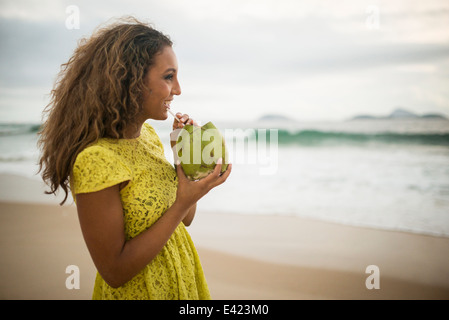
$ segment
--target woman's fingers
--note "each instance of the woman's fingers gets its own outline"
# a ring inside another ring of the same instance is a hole
[[[191,125],[198,126],[198,124],[194,119],[190,118],[188,114],[183,114],[179,112],[178,111],[175,115],[175,116],[178,120],[175,119],[173,123],[173,130],[182,128],[186,125]]]
[[[179,121],[175,120],[177,122],[177,126],[178,128],[182,128],[184,125],[188,124],[192,124],[193,120],[192,118],[191,120],[188,114],[182,114],[179,112],[175,115]]]
[[[222,165],[222,158],[217,159],[217,163],[214,169],[211,173],[201,180],[204,184],[208,184],[212,182],[220,176]]]
[[[187,180],[188,180],[187,176],[186,176],[184,171],[181,165],[178,160],[177,166],[176,164],[176,169],[178,177],[178,179]]]
[[[214,187],[219,185],[226,181],[231,172],[232,168],[232,164],[228,164],[228,166],[225,172],[221,173],[222,165],[222,158],[219,158],[213,171],[209,175],[202,179],[198,181],[191,181],[186,175],[182,168],[181,164],[177,164],[176,167],[178,178],[188,182],[197,183],[201,184],[210,190]]]
[[[228,177],[229,176],[232,169],[232,164],[228,164],[227,170],[223,173],[221,173],[222,167],[222,158],[218,159],[218,160],[213,172],[208,175],[208,176],[201,180],[205,184],[209,185],[211,189],[225,182]]]
[[[220,176],[216,179],[216,183],[217,183],[214,187],[219,185],[225,182],[230,174],[232,169],[232,164],[228,164],[226,171],[219,175]]]
[[[229,175],[231,171],[232,166],[233,165],[229,164],[227,170],[221,175],[221,170],[222,166],[219,162],[214,169],[214,171],[204,178],[200,180],[196,181],[191,181],[186,175],[180,164],[177,164],[176,168],[178,179],[178,184],[177,199],[186,205],[189,206],[194,203],[195,203],[205,195],[212,189],[221,184],[225,182]]]

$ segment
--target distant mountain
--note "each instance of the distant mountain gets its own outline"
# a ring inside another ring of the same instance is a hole
[[[425,114],[421,116],[421,118],[432,119],[447,119],[445,120],[449,119],[443,115],[435,113],[428,113],[430,114]]]
[[[291,122],[296,120],[290,118],[283,115],[275,114],[266,114],[268,115],[264,115],[257,120],[260,121],[274,121],[278,122],[280,121],[284,121]]]
[[[369,115],[357,115],[350,119],[351,120],[367,120],[376,119],[380,119],[380,117]]]
[[[435,113],[431,113],[420,115],[418,115],[405,109],[401,108],[396,108],[390,115],[384,116],[361,115],[358,115],[350,119],[353,120],[378,119],[380,120],[391,119],[445,119],[447,120],[448,118],[441,114]]]
[[[407,110],[401,108],[397,108],[388,116],[387,117],[387,118],[394,119],[402,119],[406,118],[408,119],[415,118],[419,118],[419,116]]]

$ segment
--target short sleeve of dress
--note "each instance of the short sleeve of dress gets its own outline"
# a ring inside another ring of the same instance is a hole
[[[73,168],[72,180],[71,186],[73,194],[95,192],[115,185],[125,181],[131,180],[131,172],[114,153],[114,152],[101,146],[91,146],[79,153],[75,161]]]

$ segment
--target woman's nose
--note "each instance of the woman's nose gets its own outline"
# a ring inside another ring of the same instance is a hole
[[[172,89],[172,93],[175,95],[180,95],[181,93],[181,88],[178,80],[176,80],[175,84]]]

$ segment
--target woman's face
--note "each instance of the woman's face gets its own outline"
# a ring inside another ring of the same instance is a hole
[[[153,64],[145,76],[144,83],[150,90],[144,92],[143,99],[143,104],[142,115],[145,119],[163,120],[167,119],[168,115],[167,109],[174,97],[174,95],[181,95],[181,90],[177,76],[178,69],[177,58],[171,46],[166,46],[159,54],[155,55]]]

